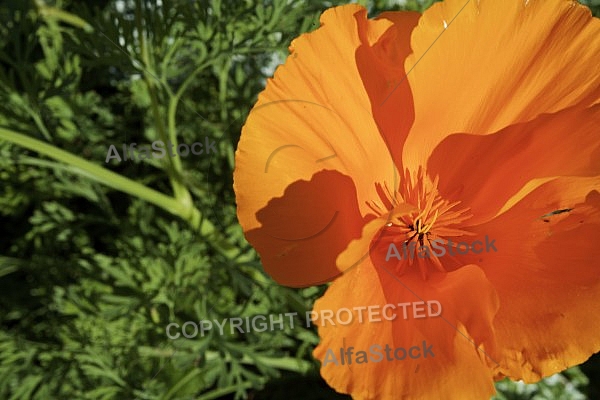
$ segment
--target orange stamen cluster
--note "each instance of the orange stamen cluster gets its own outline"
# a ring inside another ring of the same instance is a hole
[[[413,178],[407,169],[401,178],[399,188],[392,192],[386,184],[376,186],[381,202],[372,202],[368,205],[380,216],[388,213],[389,217],[381,236],[382,244],[388,246],[391,242],[397,245],[408,244],[415,239],[422,246],[431,246],[432,241],[441,239],[444,243],[448,243],[447,237],[456,237],[473,234],[459,227],[471,217],[468,209],[458,209],[459,201],[450,202],[442,197],[438,190],[439,180],[437,176],[433,181],[420,168]],[[445,271],[438,257],[434,255],[429,259],[437,270]],[[419,263],[425,279],[426,277],[426,260],[415,258]],[[401,272],[405,270],[407,266],[412,264],[413,257],[406,262],[401,263]],[[407,204],[415,208],[414,212],[408,213],[400,211],[406,209]]]

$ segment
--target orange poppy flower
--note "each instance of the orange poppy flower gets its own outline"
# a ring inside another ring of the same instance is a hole
[[[322,15],[320,28],[293,41],[287,61],[278,68],[247,119],[238,147],[234,177],[239,219],[249,242],[259,251],[265,270],[280,284],[297,287],[333,282],[323,297],[316,302],[312,315],[322,341],[313,354],[323,362],[321,373],[332,387],[357,399],[433,399],[446,398],[487,399],[495,392],[493,381],[506,377],[531,383],[584,361],[600,348],[600,246],[596,245],[600,235],[600,23],[587,8],[568,0],[448,0],[434,5],[424,13],[390,12],[370,20],[365,9],[354,4],[330,9]]]

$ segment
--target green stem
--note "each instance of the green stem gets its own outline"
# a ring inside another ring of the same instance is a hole
[[[241,360],[236,360],[240,363],[250,365],[256,365],[257,362],[272,368],[294,372],[301,374],[306,374],[312,368],[312,364],[308,361],[299,359],[292,357],[272,357],[255,355],[252,357],[244,353]],[[222,357],[221,353],[216,351],[206,351],[205,357],[208,362]],[[229,353],[223,358],[227,362],[231,362],[233,357]]]
[[[310,362],[290,357],[273,358],[262,356],[256,356],[256,360],[261,363],[267,366],[281,370],[285,370],[294,372],[302,374],[306,374],[311,368],[311,364]],[[254,359],[249,356],[244,355],[240,362],[244,364],[256,365]]]
[[[168,157],[167,165],[167,169],[172,187],[176,198],[181,201],[184,201],[191,204],[191,195],[181,180],[182,172],[182,167],[181,160],[177,157]],[[172,126],[173,132],[170,139],[166,133],[160,115],[160,110],[158,106],[158,100],[152,83],[151,83],[146,74],[146,82],[151,101],[152,113],[154,117],[155,123],[160,139],[166,146],[169,141],[176,148],[178,144],[174,130],[176,126]],[[171,132],[171,127],[168,128]]]
[[[254,384],[251,382],[243,382],[245,383],[238,384],[215,390],[206,395],[200,396],[195,400],[213,400],[228,394],[236,391],[240,389],[245,389],[252,388]]]
[[[193,81],[196,77],[197,74],[201,72],[209,66],[215,63],[215,61],[211,59],[211,60],[205,62],[201,64],[191,73],[188,76],[180,86],[175,95],[176,101],[180,99],[187,88]]]
[[[172,142],[176,142],[176,130],[175,125],[177,108],[180,100],[183,94],[189,85],[195,78],[196,75],[201,72],[206,68],[214,62],[212,60],[202,64],[195,69],[185,80],[174,95],[170,95],[170,99],[168,107],[168,126],[170,138]],[[203,118],[198,114],[202,118],[204,123],[208,123],[208,121]]]
[[[179,50],[180,45],[184,42],[182,38],[177,38],[169,47],[163,57],[161,64],[161,72],[160,77],[161,81],[167,81],[168,66],[175,52]]]
[[[175,126],[169,126],[169,133],[168,137],[161,118],[158,98],[155,89],[156,72],[153,67],[147,47],[145,32],[142,22],[143,18],[142,2],[138,0],[136,3],[136,27],[138,34],[142,64],[143,64],[142,71],[151,102],[151,107],[156,129],[160,138],[165,144],[169,141],[177,148],[177,140]],[[192,200],[191,195],[183,183],[181,178],[183,174],[183,167],[180,159],[176,157],[169,157],[167,161],[167,170],[172,188],[176,199],[187,204],[192,205]]]
[[[122,176],[56,147],[19,133],[0,127],[0,138],[7,141],[44,155],[75,168],[78,173],[114,189],[121,191],[149,202],[187,221],[195,228],[199,227],[205,231],[209,229],[210,221],[202,218],[200,211],[193,206],[163,194],[137,182]]]
[[[52,18],[82,29],[91,34],[94,30],[92,26],[84,20],[78,16],[67,12],[57,8],[48,6],[41,0],[37,0],[35,3],[41,15],[46,18]]]

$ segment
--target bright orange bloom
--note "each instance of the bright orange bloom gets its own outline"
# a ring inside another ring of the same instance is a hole
[[[441,317],[399,318],[389,321],[318,326],[321,342],[313,354],[323,362],[322,375],[332,387],[357,399],[487,399],[495,392],[493,381],[505,377],[532,382],[583,362],[600,348],[600,171],[600,23],[586,8],[568,0],[449,0],[434,5],[424,13],[390,12],[370,21],[364,8],[353,4],[325,11],[320,29],[293,40],[287,62],[278,68],[248,118],[237,151],[234,178],[239,220],[250,243],[257,249],[267,272],[281,284],[298,287],[334,281],[315,306],[315,313],[346,308],[435,300],[443,306]],[[375,344],[408,348],[426,343],[433,346],[434,357],[339,365],[324,361],[341,348],[368,349]],[[391,245],[433,246],[436,241],[455,253],[412,258],[395,256]],[[486,252],[459,254],[453,242],[488,242]]]

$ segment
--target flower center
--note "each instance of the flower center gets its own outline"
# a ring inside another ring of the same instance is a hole
[[[426,265],[432,265],[440,271],[447,271],[435,253],[430,250],[434,241],[442,245],[448,245],[449,240],[461,236],[474,234],[460,227],[471,217],[468,209],[459,207],[460,201],[451,202],[443,198],[438,191],[438,176],[432,181],[425,173],[421,167],[415,176],[411,176],[408,170],[404,172],[397,190],[390,191],[387,185],[376,184],[380,200],[369,204],[371,208],[380,216],[389,214],[389,218],[380,237],[381,243],[386,250],[392,242],[397,248],[411,246],[415,252],[421,251],[426,252],[427,257],[407,257],[399,263],[401,272],[416,260],[419,264],[425,277]],[[415,211],[406,213],[407,205],[413,206]]]

